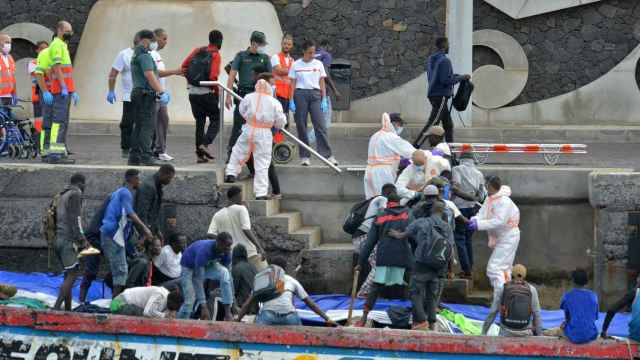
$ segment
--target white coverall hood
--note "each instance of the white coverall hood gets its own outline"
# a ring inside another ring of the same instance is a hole
[[[365,196],[368,199],[374,196],[380,195],[382,186],[388,183],[395,183],[398,165],[401,157],[410,158],[413,153],[416,149],[407,141],[397,135],[388,114],[384,112],[381,119],[381,129],[374,134],[370,139],[368,147],[368,152],[367,167],[365,173],[364,180]]]

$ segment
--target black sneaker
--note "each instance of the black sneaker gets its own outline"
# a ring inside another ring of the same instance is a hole
[[[162,165],[163,164],[159,162],[153,158],[150,159],[146,161],[142,161],[142,166],[158,166],[158,167]]]
[[[49,156],[46,162],[49,164],[62,164],[60,165],[69,164],[75,164],[75,161],[76,160],[65,157]]]
[[[225,178],[225,183],[235,183],[236,181],[236,177],[232,175],[227,175]]]
[[[140,159],[136,158],[129,157],[128,160],[127,164],[130,166],[137,166],[141,165],[141,163]]]

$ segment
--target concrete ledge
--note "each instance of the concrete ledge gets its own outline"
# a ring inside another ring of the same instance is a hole
[[[541,142],[580,143],[598,142],[615,143],[640,143],[640,126],[550,126],[516,126],[494,127],[456,127],[456,141],[471,142]],[[71,120],[69,132],[74,135],[87,134],[98,135],[120,135],[119,122],[109,121],[99,121]],[[332,123],[330,131],[331,137],[348,138],[367,138],[380,129],[380,123],[345,123]],[[195,124],[191,122],[172,122],[169,129],[169,136],[192,137],[195,131]],[[408,124],[405,131],[410,138],[415,138],[421,129],[423,125]],[[228,118],[224,127],[224,133],[228,134],[231,128],[231,123]]]
[[[640,207],[640,173],[629,171],[608,171],[604,169],[592,172],[589,177],[589,199],[592,206],[596,208],[605,209],[608,211],[637,211]]]

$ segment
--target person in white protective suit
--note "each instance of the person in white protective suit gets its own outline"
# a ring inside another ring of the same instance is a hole
[[[496,175],[487,178],[487,190],[489,195],[476,216],[475,215],[467,225],[469,230],[487,231],[489,239],[489,247],[493,250],[487,265],[487,275],[494,290],[495,291],[511,280],[511,272],[520,239],[520,232],[519,228],[520,212],[518,208],[510,198],[511,190],[509,186],[503,186],[500,179]]]
[[[368,199],[381,194],[381,190],[384,185],[390,183],[395,183],[397,175],[397,168],[402,157],[409,159],[416,150],[410,143],[399,136],[402,131],[402,120],[399,114],[390,114],[384,113],[382,116],[382,128],[370,138],[368,148],[368,158],[364,178],[364,186],[366,199]]]
[[[268,82],[261,79],[256,83],[255,92],[246,95],[239,105],[239,112],[246,121],[242,128],[242,133],[233,147],[230,159],[225,172],[225,182],[234,182],[242,167],[249,159],[252,153],[255,167],[254,186],[256,200],[267,200],[269,187],[268,172],[272,154],[272,127],[279,129],[286,125],[286,120],[281,103],[272,96],[272,89]]]

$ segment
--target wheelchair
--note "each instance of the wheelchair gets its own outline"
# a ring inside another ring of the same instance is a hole
[[[4,156],[16,159],[25,159],[36,158],[38,154],[38,145],[35,137],[36,131],[34,125],[30,119],[18,119],[12,111],[12,107],[8,106],[0,106],[0,156]],[[21,108],[21,106],[15,106],[13,107]]]

